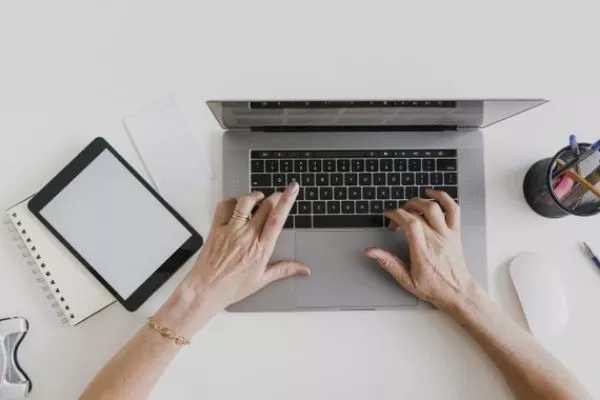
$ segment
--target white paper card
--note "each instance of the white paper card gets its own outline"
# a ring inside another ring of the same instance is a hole
[[[157,190],[174,208],[185,216],[194,212],[198,205],[203,203],[203,195],[213,176],[213,172],[206,152],[186,123],[174,97],[167,97],[145,107],[139,111],[123,118],[124,123],[151,178]]]

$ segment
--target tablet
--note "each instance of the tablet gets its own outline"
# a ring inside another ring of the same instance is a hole
[[[103,138],[96,138],[55,177],[30,200],[28,206],[31,211],[129,311],[134,311],[182,266],[202,246],[202,238]]]

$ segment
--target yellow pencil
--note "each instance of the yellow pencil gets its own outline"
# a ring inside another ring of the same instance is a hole
[[[567,172],[570,176],[584,186],[593,193],[600,199],[600,189],[597,188],[588,181],[574,170],[571,168],[567,170]],[[558,165],[562,167],[566,164],[563,160],[559,159],[556,160],[556,161]]]

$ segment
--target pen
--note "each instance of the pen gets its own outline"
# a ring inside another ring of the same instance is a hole
[[[583,177],[574,170],[572,169],[567,169],[567,173],[574,179],[584,186],[590,191],[593,193],[600,199],[600,189],[597,188]],[[562,160],[561,159],[557,159],[556,161],[558,165],[564,168],[567,164]]]
[[[569,137],[569,144],[572,152],[578,157],[580,156],[579,146],[575,135],[571,134]],[[575,169],[580,175],[581,173],[580,166],[578,163]]]
[[[563,162],[564,166],[563,164],[559,169],[552,173],[552,178],[555,179],[573,166],[580,163],[586,159],[594,154],[600,147],[600,140],[599,140],[592,144],[590,148],[570,162],[566,163]]]
[[[585,242],[582,242],[583,245],[586,251],[591,258],[595,265],[600,268],[600,260],[592,250],[589,245]]]
[[[565,206],[570,207],[575,205],[585,194],[588,189],[582,185],[576,185],[561,201]],[[584,179],[594,186],[600,182],[600,165],[594,171],[586,176]]]

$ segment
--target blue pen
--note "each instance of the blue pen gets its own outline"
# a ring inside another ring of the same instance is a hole
[[[569,137],[569,144],[572,152],[574,153],[576,157],[579,157],[580,155],[578,142],[575,135],[571,134]],[[581,174],[581,172],[579,164],[578,165],[577,163],[576,168],[577,173]]]
[[[587,243],[583,242],[582,243],[586,251],[591,258],[595,265],[600,268],[600,260],[596,254],[595,254]]]
[[[590,148],[580,155],[580,156],[569,162],[552,173],[552,178],[555,179],[563,173],[577,164],[577,165],[589,157],[595,154],[600,148],[600,139],[590,146]]]

